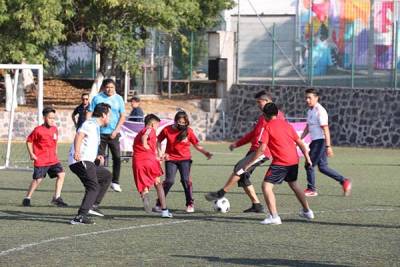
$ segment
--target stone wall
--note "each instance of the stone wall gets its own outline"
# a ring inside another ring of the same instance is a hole
[[[335,145],[363,146],[382,147],[400,147],[400,91],[388,89],[384,90],[376,89],[358,89],[354,90],[346,88],[320,88],[319,91],[321,95],[320,102],[328,111],[332,142]],[[227,123],[229,123],[227,136],[234,138],[238,138],[245,132],[251,128],[259,113],[254,101],[254,94],[263,89],[270,91],[275,101],[285,113],[287,117],[305,118],[307,108],[305,104],[304,95],[305,88],[299,87],[285,87],[283,86],[272,88],[256,85],[234,85],[231,90],[228,99]]]

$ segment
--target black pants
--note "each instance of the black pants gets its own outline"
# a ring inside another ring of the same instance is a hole
[[[95,205],[99,205],[101,202],[111,182],[112,176],[110,172],[105,168],[100,166],[96,166],[93,162],[87,161],[81,161],[76,163],[69,166],[71,171],[77,175],[81,181],[85,188],[85,194],[78,212],[77,214],[86,215],[91,208]]]
[[[120,134],[119,134],[113,139],[111,139],[110,134],[101,134],[101,141],[99,147],[98,154],[104,156],[105,157],[107,145],[112,155],[113,165],[112,182],[115,183],[119,184],[120,171],[121,167],[120,146],[119,137],[120,139]]]

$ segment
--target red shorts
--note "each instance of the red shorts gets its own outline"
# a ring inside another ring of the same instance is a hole
[[[153,159],[147,159],[145,160],[133,160],[132,166],[135,184],[139,193],[143,192],[145,188],[146,188],[150,189],[155,183],[156,178],[161,176],[163,173],[160,163],[157,159],[151,160]]]

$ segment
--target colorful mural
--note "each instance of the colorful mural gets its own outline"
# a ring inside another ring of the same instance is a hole
[[[299,0],[299,16],[301,39],[303,49],[302,60],[305,73],[308,68],[308,59],[311,34],[313,39],[313,69],[314,75],[323,75],[327,73],[330,66],[335,66],[346,69],[351,68],[351,64],[353,45],[352,46],[353,34],[355,39],[355,64],[358,69],[366,69],[369,63],[368,56],[369,40],[371,21],[373,18],[374,31],[373,48],[374,65],[375,69],[391,69],[393,61],[393,48],[394,40],[393,27],[396,19],[399,20],[400,3],[394,3],[395,0],[379,0],[374,2],[374,17],[371,19],[371,9],[370,0]]]

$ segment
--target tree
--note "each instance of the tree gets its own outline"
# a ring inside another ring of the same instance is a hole
[[[47,64],[45,56],[46,50],[55,45],[61,40],[65,40],[63,19],[72,16],[71,7],[71,0],[37,0],[33,1],[15,0],[0,0],[0,62],[5,63],[20,63],[24,57],[30,63],[36,63]]]
[[[186,29],[193,30],[205,27],[212,24],[221,10],[232,6],[231,0],[156,0],[150,1],[146,0],[91,0],[87,1],[74,1],[74,16],[66,21],[68,28],[68,41],[81,41],[85,42],[100,54],[100,70],[106,74],[108,64],[111,68],[110,72],[115,74],[117,67],[128,67],[131,71],[137,69],[139,61],[138,56],[138,51],[144,47],[150,29],[157,29],[172,34],[180,34],[179,29]]]

